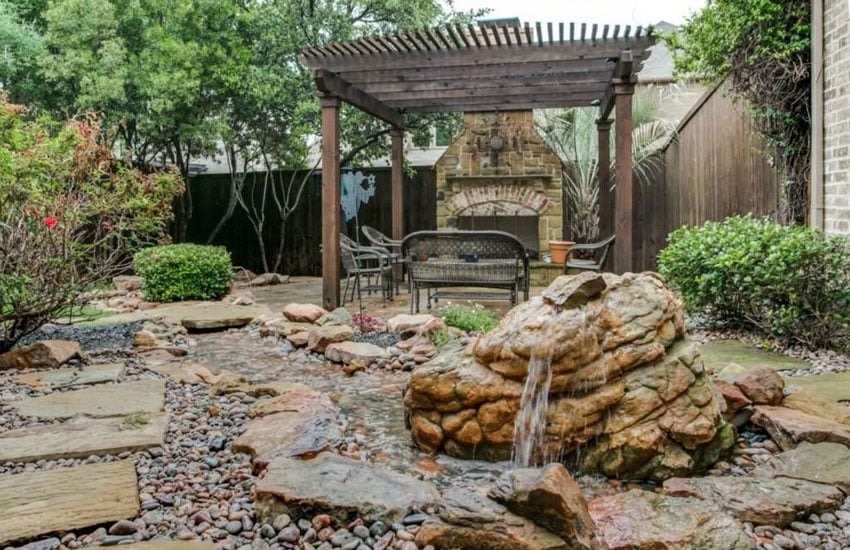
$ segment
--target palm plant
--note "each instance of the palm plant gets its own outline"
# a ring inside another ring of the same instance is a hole
[[[595,107],[536,111],[535,122],[544,141],[560,158],[564,164],[563,181],[569,222],[568,233],[571,239],[580,242],[591,242],[599,238],[599,157],[597,128],[595,122],[599,111]],[[676,136],[675,123],[663,118],[663,97],[657,88],[648,87],[637,90],[633,99],[632,122],[632,157],[634,177],[639,184],[646,185],[650,180],[650,172],[661,163],[661,151],[670,138]],[[611,149],[613,152],[615,132],[610,132]],[[612,180],[608,183],[614,186],[612,161]]]

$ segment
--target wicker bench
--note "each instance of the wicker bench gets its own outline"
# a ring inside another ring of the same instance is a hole
[[[419,312],[419,290],[426,289],[428,293],[428,309],[432,300],[443,298],[468,299],[507,299],[516,305],[518,293],[523,290],[524,299],[528,300],[529,284],[529,258],[526,248],[516,237],[508,233],[497,231],[419,231],[411,234],[404,238],[401,245],[403,257],[408,259],[411,302],[411,312]],[[470,292],[455,290],[468,287],[498,289],[504,292]]]

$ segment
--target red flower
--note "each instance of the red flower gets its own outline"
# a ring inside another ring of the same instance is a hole
[[[44,218],[43,222],[46,227],[51,228],[52,228],[57,225],[58,221],[56,217],[50,216]]]

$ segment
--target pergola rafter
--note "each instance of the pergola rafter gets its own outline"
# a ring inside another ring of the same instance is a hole
[[[616,147],[617,185],[615,270],[624,271],[631,267],[631,96],[636,75],[654,42],[653,32],[642,27],[553,23],[520,24],[518,20],[500,20],[470,25],[455,25],[400,33],[308,48],[302,52],[301,62],[314,71],[317,86],[323,97],[337,99],[323,102],[323,197],[327,196],[323,229],[323,299],[325,307],[335,307],[339,301],[339,211],[330,207],[330,197],[338,197],[339,159],[338,99],[348,103],[390,124],[393,129],[392,164],[393,238],[402,238],[401,202],[402,186],[401,130],[405,127],[405,114],[416,113],[519,110],[597,105],[600,109],[599,137],[607,140],[610,112],[616,108]],[[607,157],[607,141],[603,153]]]

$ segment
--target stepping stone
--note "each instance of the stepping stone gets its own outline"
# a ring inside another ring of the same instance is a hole
[[[286,512],[295,517],[311,517],[319,513],[327,513],[342,523],[347,524],[358,516],[369,522],[379,520],[390,522],[400,521],[410,508],[421,508],[435,501],[440,496],[433,485],[368,463],[325,452],[308,461],[279,457],[272,460],[265,476],[256,487],[256,511],[258,520],[270,524],[278,514]]]
[[[135,518],[140,511],[135,465],[128,460],[108,463],[83,465],[79,467],[0,476],[0,545],[56,532],[64,532],[119,520]]]
[[[118,377],[124,368],[124,363],[114,363],[112,364],[101,364],[86,366],[79,368],[63,368],[56,370],[19,375],[15,380],[19,383],[25,384],[37,388],[47,388],[52,389],[82,385],[97,384],[117,381]]]
[[[348,341],[329,344],[325,350],[325,356],[328,360],[340,363],[350,364],[355,361],[359,361],[366,365],[381,359],[389,357],[389,353],[383,348],[367,342],[358,342]]]
[[[813,482],[834,485],[850,496],[850,450],[844,445],[836,443],[814,443],[802,442],[795,449],[775,455],[771,461],[756,468],[754,475],[758,477],[775,477],[779,476],[807,480]]]
[[[810,390],[804,389],[799,389],[784,397],[782,404],[783,406],[795,409],[808,414],[836,421],[843,424],[850,425],[850,407],[825,398],[821,395]]]
[[[819,375],[792,377],[786,379],[786,387],[791,390],[798,389],[808,389],[815,393],[821,397],[835,402],[842,401],[850,401],[850,372],[842,372],[838,373],[830,373]]]
[[[850,446],[850,426],[785,407],[757,406],[753,415],[750,420],[755,424],[765,429],[774,441],[784,450],[794,449],[798,443],[806,441],[814,443],[825,442],[832,442]]]
[[[746,533],[740,523],[730,517],[718,506],[712,502],[689,497],[674,497],[636,489],[627,492],[594,499],[588,503],[589,512],[597,527],[597,532],[610,549],[677,549],[691,548],[705,550],[752,550],[756,546]]]
[[[259,316],[270,314],[270,309],[265,306],[239,306],[217,303],[213,304],[202,304],[192,308],[181,317],[181,324],[190,331],[201,331],[222,330],[230,328],[238,328],[246,326]]]
[[[804,480],[785,477],[775,478],[731,477],[721,478],[675,478],[666,480],[663,485],[664,493],[674,496],[694,497],[715,503],[740,521],[784,527],[800,517],[806,517],[811,514],[832,511],[840,507],[844,499],[842,491],[835,486]]]
[[[774,352],[761,350],[738,340],[720,340],[706,343],[700,346],[700,353],[705,366],[721,377],[726,378],[721,372],[731,365],[735,365],[730,371],[736,372],[732,376],[756,366],[765,366],[778,371],[796,369],[808,369],[811,365],[807,362]]]
[[[60,423],[6,432],[0,435],[0,464],[7,462],[29,462],[41,459],[50,460],[61,458],[83,458],[92,455],[118,454],[125,451],[135,452],[159,446],[164,446],[164,439],[169,417],[161,412],[153,414],[101,419],[79,418]]]
[[[153,413],[164,410],[165,381],[161,379],[147,379],[51,394],[41,397],[29,398],[6,403],[17,410],[21,415],[45,418],[69,418],[79,415],[85,415],[95,417],[126,416],[141,412]]]

